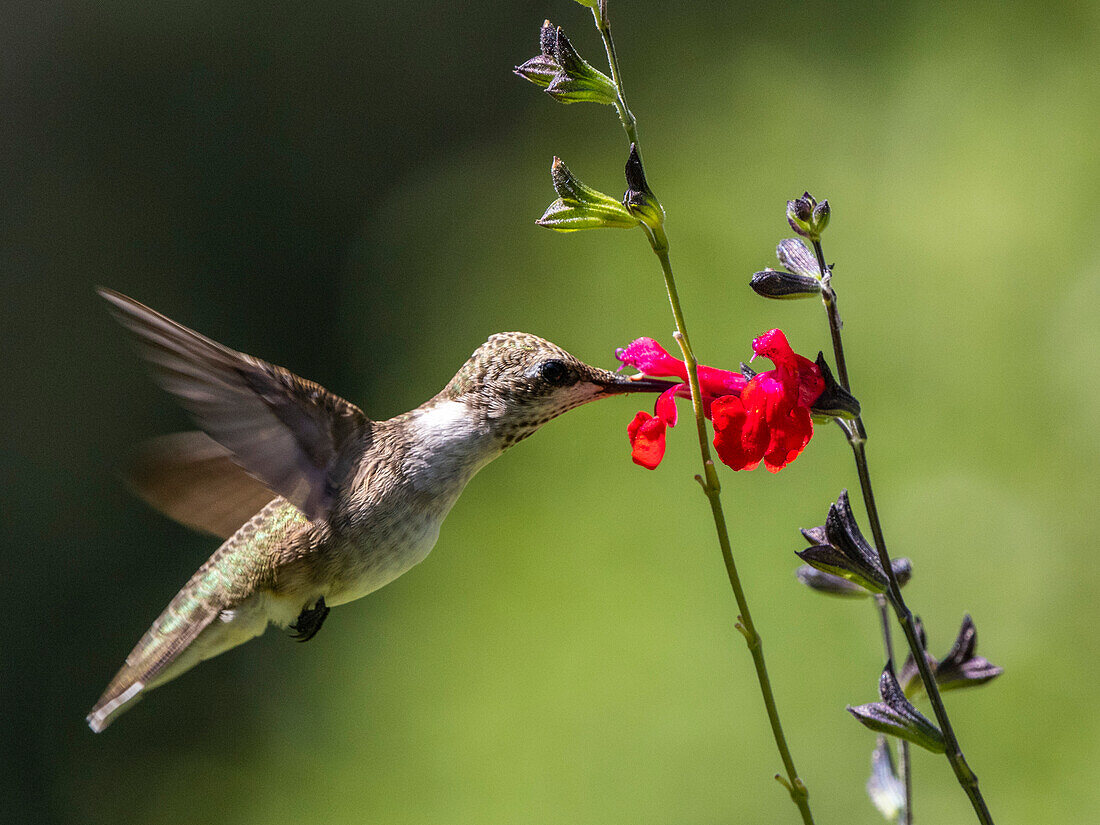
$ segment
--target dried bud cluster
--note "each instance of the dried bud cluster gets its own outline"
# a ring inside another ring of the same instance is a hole
[[[614,105],[617,99],[617,90],[613,80],[595,68],[581,57],[562,30],[546,20],[540,32],[540,53],[513,70],[516,74],[544,89],[549,96],[562,103],[588,102]]]
[[[831,506],[824,526],[806,529],[801,532],[814,545],[796,554],[814,569],[838,578],[872,593],[885,593],[888,588],[888,580],[876,550],[869,544],[860,531],[851,510],[847,490],[843,490],[836,502]],[[900,585],[907,581],[911,568],[907,560],[899,559],[893,567]],[[805,584],[821,589],[822,580],[815,578],[813,584],[800,576]]]
[[[821,234],[826,228],[828,224],[831,211],[827,199],[819,203],[807,191],[799,198],[787,202],[787,215],[788,221],[794,231],[800,235],[812,241],[819,241]]]

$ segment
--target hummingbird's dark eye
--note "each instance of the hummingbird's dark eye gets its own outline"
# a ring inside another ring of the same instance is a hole
[[[569,369],[563,361],[558,359],[551,359],[542,363],[539,368],[539,374],[541,379],[554,386],[562,386],[568,383],[571,377]]]

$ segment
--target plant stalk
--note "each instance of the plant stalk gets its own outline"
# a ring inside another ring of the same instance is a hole
[[[792,800],[799,809],[804,825],[813,825],[814,820],[808,802],[809,792],[798,774],[783,731],[764,656],[762,639],[755,626],[735,562],[720,497],[721,487],[711,453],[698,374],[698,363],[689,339],[669,256],[669,242],[662,225],[652,229],[643,223],[648,240],[661,265],[667,294],[676,327],[676,338],[684,358],[703,467],[703,476],[697,477],[708,500],[727,573],[739,610],[737,628],[744,637],[751,654],[777,749],[787,775],[785,780],[777,773],[776,778],[786,787]],[[626,135],[641,160],[641,151],[635,119],[626,102],[616,51],[607,14],[607,2],[602,2],[591,11],[604,44],[612,79],[616,87],[616,108]]]
[[[616,51],[610,28],[610,23],[607,15],[606,4],[602,4],[602,10],[592,9],[593,16],[605,48],[612,79],[615,85],[617,94],[615,104],[620,120],[630,142],[635,145],[640,159],[641,153],[637,132],[636,121],[626,102]]]
[[[720,497],[721,487],[711,454],[698,375],[698,363],[689,340],[669,258],[667,236],[662,227],[652,231],[646,228],[651,245],[661,264],[667,293],[677,328],[676,337],[685,361],[704,471],[703,477],[697,477],[709,502],[726,570],[739,610],[737,628],[744,637],[751,654],[776,746],[787,775],[786,781],[775,775],[788,790],[806,825],[811,825],[814,821],[808,801],[808,790],[798,774],[783,731],[764,656],[762,638],[755,627],[735,562]]]
[[[871,482],[866,452],[867,435],[861,416],[857,416],[851,427],[843,427],[852,450],[871,529],[880,562],[888,581],[887,599],[893,608],[916,664],[945,741],[945,755],[952,767],[959,783],[970,800],[981,825],[993,825],[993,820],[978,786],[978,778],[965,760],[917,634],[913,615],[904,600],[887,550]],[[844,355],[841,331],[842,325],[837,311],[835,294],[830,283],[831,275],[826,265],[820,241],[813,242],[823,286],[822,295],[828,317],[839,378],[845,390],[851,391]]]

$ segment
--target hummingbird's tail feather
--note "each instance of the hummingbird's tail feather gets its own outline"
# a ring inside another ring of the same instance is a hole
[[[281,610],[288,615],[276,615],[275,620],[286,626],[301,608],[301,600],[273,598],[272,562],[280,547],[290,546],[310,523],[300,511],[283,499],[275,499],[245,524],[202,565],[141,638],[86,719],[96,733],[107,727],[115,716],[131,706],[146,692],[184,673],[193,666],[261,634],[267,627],[270,610]]]
[[[189,584],[172,601],[139,641],[87,717],[87,721],[92,730],[98,733],[107,727],[119,713],[136,703],[144,691],[181,673],[198,662],[192,662],[183,668],[175,667],[170,675],[166,672],[219,614],[220,610],[214,603],[193,600]]]
[[[226,539],[277,496],[265,485],[239,466],[230,451],[202,432],[190,431],[155,438],[141,447],[130,466],[127,480],[136,494],[152,507],[188,527]]]

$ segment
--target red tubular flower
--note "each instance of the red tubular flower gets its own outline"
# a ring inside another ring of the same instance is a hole
[[[632,458],[638,465],[655,470],[664,456],[666,428],[676,425],[677,413],[674,397],[690,398],[686,366],[683,361],[672,356],[653,338],[639,338],[626,347],[617,351],[617,356],[622,363],[634,367],[650,377],[675,377],[682,381],[660,395],[655,403],[654,416],[640,411],[628,427],[628,434],[632,448]],[[698,371],[705,413],[709,418],[711,405],[716,398],[741,391],[747,382],[742,374],[699,365]]]
[[[702,366],[698,370],[705,416],[713,420],[715,432],[714,445],[720,460],[735,470],[755,468],[762,460],[769,471],[776,472],[796,458],[808,443],[813,431],[809,408],[825,388],[816,364],[793,352],[781,330],[773,329],[753,341],[753,352],[774,361],[775,369],[761,373],[749,380],[739,373]],[[674,396],[691,397],[687,383],[679,383],[658,397],[654,417],[640,411],[628,428],[634,462],[651,469],[657,467],[664,456],[666,427],[676,424]],[[653,339],[641,338],[616,353],[621,361],[653,377],[676,377],[686,382],[687,372],[684,362],[671,356]]]

